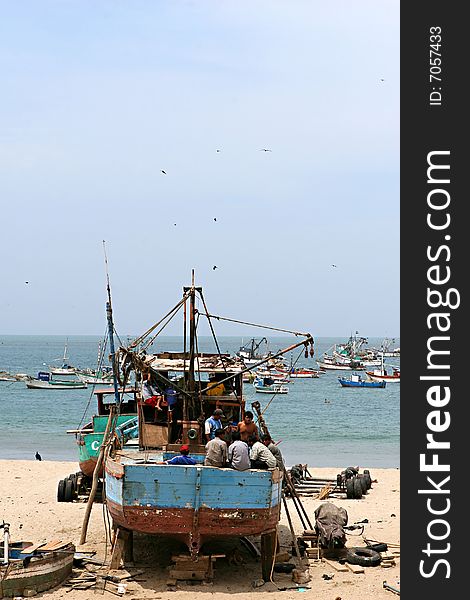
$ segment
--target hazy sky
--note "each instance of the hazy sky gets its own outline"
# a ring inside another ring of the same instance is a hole
[[[365,336],[399,336],[399,1],[389,1],[161,0],[0,0],[0,153],[1,251],[0,334],[103,334],[106,294],[102,239],[106,240],[116,328],[122,334],[142,332],[177,302],[194,269],[212,313],[310,332],[315,336],[345,336],[356,330]],[[220,335],[246,332],[246,328],[216,325]],[[167,332],[180,333],[179,322]]]

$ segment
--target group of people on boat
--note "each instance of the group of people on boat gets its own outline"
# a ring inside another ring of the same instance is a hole
[[[282,455],[269,434],[264,434],[260,436],[251,411],[246,411],[243,420],[238,423],[233,423],[223,428],[221,420],[224,416],[222,409],[215,409],[212,416],[205,420],[205,433],[207,442],[205,446],[206,454],[204,465],[218,467],[229,467],[241,471],[252,469],[273,469],[277,467],[282,470],[284,466]]]
[[[215,409],[212,416],[206,419],[205,428],[207,442],[205,446],[206,454],[203,465],[222,468],[226,467],[241,471],[252,469],[258,469],[271,470],[277,467],[281,470],[285,468],[281,452],[269,434],[265,433],[260,436],[251,411],[246,412],[242,421],[223,427],[220,419],[224,417],[223,410]],[[176,465],[197,465],[197,460],[190,456],[190,447],[187,443],[180,446],[180,454],[165,461],[165,464]]]

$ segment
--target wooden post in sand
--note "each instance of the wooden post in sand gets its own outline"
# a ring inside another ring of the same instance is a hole
[[[265,582],[269,582],[271,579],[277,544],[277,531],[274,530],[270,532],[261,534],[261,555],[262,577]]]
[[[106,451],[109,432],[114,421],[114,412],[115,408],[114,405],[110,405],[110,412],[97,461],[93,473],[93,477],[92,486],[88,500],[82,526],[80,541],[80,546],[86,542],[86,536],[89,519],[95,496],[98,485],[99,474],[103,463],[105,451]]]

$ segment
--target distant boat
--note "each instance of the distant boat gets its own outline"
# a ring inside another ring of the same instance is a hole
[[[27,388],[32,389],[59,389],[63,390],[68,389],[80,389],[87,388],[87,384],[82,382],[79,380],[70,380],[66,381],[54,380],[51,378],[51,374],[47,372],[39,372],[37,379],[32,379],[26,382]]]
[[[289,392],[289,387],[278,382],[271,377],[257,377],[253,383],[256,392],[260,393],[281,394],[285,394]]]
[[[382,354],[381,368],[370,372],[366,370],[366,373],[370,380],[377,382],[381,381],[391,383],[400,383],[400,368],[392,366],[392,371],[391,373],[386,370],[384,364],[384,354]]]
[[[356,373],[353,373],[350,378],[338,377],[338,381],[339,381],[342,387],[367,388],[386,388],[386,381],[374,381],[367,379],[363,379],[362,376]]]
[[[62,359],[55,359],[62,361],[62,367],[56,367],[50,366],[50,373],[54,375],[68,376],[76,374],[76,368],[68,364],[67,349],[67,341],[64,348],[64,354]]]
[[[19,381],[18,380],[18,378],[14,375],[5,371],[1,371],[0,374],[0,381],[11,382]]]
[[[242,345],[236,353],[236,356],[239,357],[247,368],[253,367],[270,356],[268,348],[268,340],[264,337],[258,341],[254,338],[251,339],[250,344]],[[266,352],[263,353],[259,351],[260,347],[264,342],[266,345]]]
[[[366,371],[367,376],[373,381],[381,381],[389,383],[400,383],[400,370],[394,366],[392,369],[392,373],[388,373],[387,370],[375,370],[371,372]]]
[[[294,368],[290,371],[289,376],[292,378],[318,378],[319,376],[319,372],[313,369],[309,368]]]
[[[351,363],[341,363],[331,359],[327,357],[323,357],[323,360],[318,360],[316,361],[319,366],[321,370],[358,370],[363,369],[360,364],[349,362]]]

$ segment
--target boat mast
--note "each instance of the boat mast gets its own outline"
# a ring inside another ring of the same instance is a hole
[[[118,367],[115,356],[114,337],[114,329],[112,313],[112,308],[110,284],[109,279],[108,264],[104,239],[103,242],[103,246],[105,258],[106,275],[107,283],[107,293],[108,299],[106,303],[106,309],[108,328],[108,333],[110,348],[110,355],[112,363],[113,375],[113,382],[116,406],[118,406],[120,400],[119,396],[118,377]]]
[[[195,391],[196,387],[195,380],[195,371],[194,367],[195,363],[196,321],[195,323],[196,313],[195,301],[196,297],[196,289],[200,290],[202,288],[196,288],[194,284],[194,270],[193,268],[191,287],[183,287],[183,293],[185,294],[189,292],[189,298],[190,302],[189,309],[189,364],[187,378],[187,388],[190,395],[190,400],[191,408],[194,408],[195,404]],[[189,411],[188,400],[185,396],[183,404],[183,421],[189,421]]]

